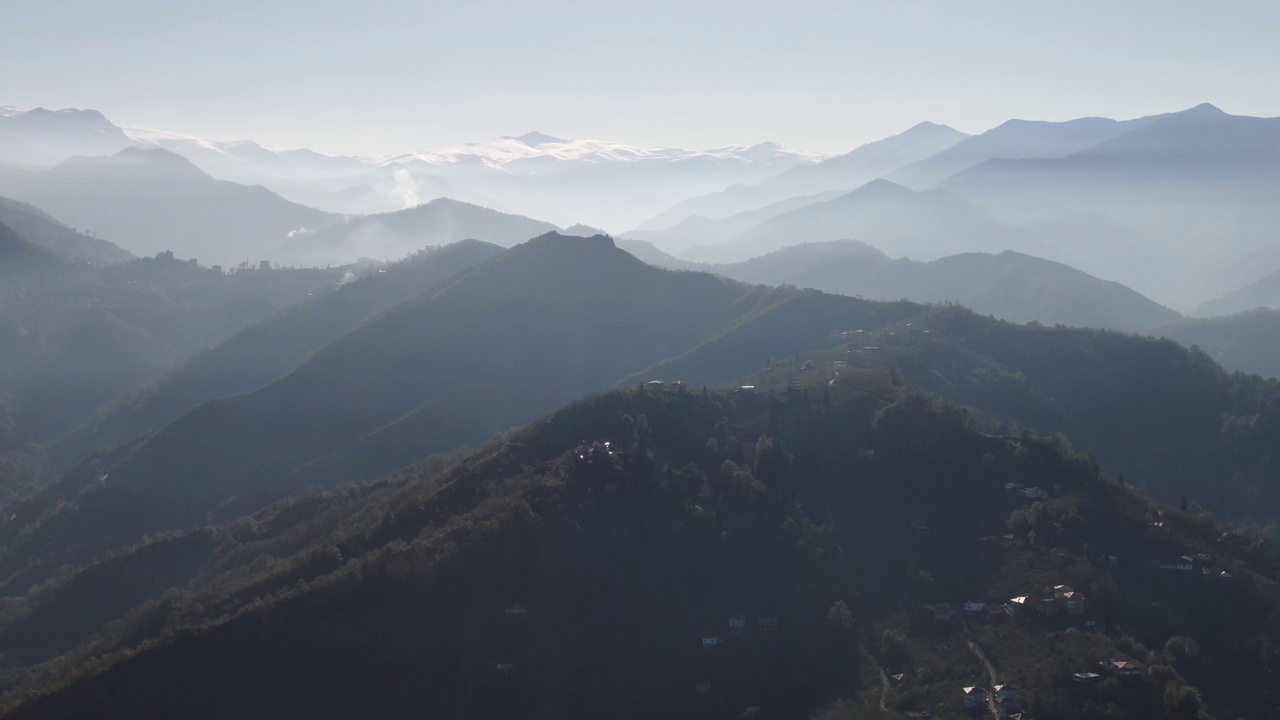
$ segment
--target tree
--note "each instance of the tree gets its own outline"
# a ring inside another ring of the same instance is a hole
[[[854,622],[853,616],[846,603],[842,600],[837,600],[831,607],[828,614],[828,623],[831,628],[839,630],[849,630],[853,628]]]

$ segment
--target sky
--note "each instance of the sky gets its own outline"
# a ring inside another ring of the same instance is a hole
[[[603,139],[641,146],[713,147],[773,140],[798,149],[835,154],[929,120],[977,133],[1010,118],[1058,120],[1091,115],[1125,118],[1183,109],[1208,101],[1233,114],[1280,116],[1279,3],[1269,0],[1129,0],[984,0],[656,0],[623,4],[606,0],[458,1],[192,0],[0,0],[0,105],[95,108],[120,125],[348,154],[378,155],[438,147],[537,130],[562,137]]]

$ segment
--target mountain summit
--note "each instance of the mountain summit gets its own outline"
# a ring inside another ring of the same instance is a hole
[[[568,140],[545,134],[538,131],[532,131],[520,136],[505,136],[501,139],[517,140],[531,147],[538,147],[545,144],[561,144],[569,142]]]

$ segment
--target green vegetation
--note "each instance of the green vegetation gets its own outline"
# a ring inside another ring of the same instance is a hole
[[[28,443],[46,443],[83,421],[98,406],[156,376],[198,350],[218,342],[245,325],[306,299],[309,293],[323,291],[342,275],[340,270],[258,270],[226,274],[163,254],[154,257],[98,268],[85,265],[64,266],[53,272],[0,279],[0,391],[13,397],[19,418],[4,450]]]
[[[1038,718],[1137,717],[1253,716],[1272,705],[1277,588],[1271,544],[1223,548],[1211,522],[1155,503],[1102,474],[1090,457],[1070,453],[1054,438],[1023,437],[1015,442],[978,433],[968,412],[900,387],[884,372],[866,369],[835,385],[821,402],[809,391],[715,394],[692,390],[625,390],[582,401],[490,445],[441,473],[437,461],[373,481],[303,494],[225,526],[155,537],[49,581],[6,605],[0,618],[10,671],[12,717],[218,716],[272,713],[489,716],[526,712],[543,716],[590,715],[877,717],[880,667],[907,680],[884,694],[889,709],[959,713],[960,687],[987,682],[969,636]],[[919,605],[980,600],[992,605],[1065,582],[1089,597],[1089,615],[1044,619],[987,612],[956,623],[934,621]],[[1229,582],[1160,569],[1146,562],[1208,549],[1234,576]],[[1137,679],[1081,686],[1070,677],[1110,657],[1138,660],[1145,666]],[[1007,481],[1051,488],[1050,499],[1037,503],[1005,491]],[[1170,532],[1155,542],[1147,537],[1148,518],[1157,511],[1169,520]],[[977,538],[1010,530],[1021,544],[987,547]],[[124,575],[153,579],[150,588],[120,581]],[[1120,556],[1114,568],[1095,559],[1102,551]],[[610,441],[610,450],[589,449],[593,440]]]
[[[1268,476],[1280,383],[1227,373],[1200,351],[1120,333],[1011,325],[958,308],[875,302],[650,268],[601,238],[546,236],[502,253],[476,242],[423,254],[247,327],[149,386],[116,402],[48,448],[31,444],[25,385],[0,394],[0,477],[6,499],[0,533],[0,704],[14,717],[325,715],[792,717],[879,718],[909,712],[963,714],[963,687],[1017,686],[1015,702],[1037,718],[1259,717],[1274,709],[1280,618],[1280,555],[1263,524],[1280,515],[1280,498]],[[265,269],[224,275],[164,256],[101,269],[60,269],[121,318],[140,275],[182,300],[271,290],[315,275]],[[74,458],[98,450],[48,485],[32,483],[50,457]]]

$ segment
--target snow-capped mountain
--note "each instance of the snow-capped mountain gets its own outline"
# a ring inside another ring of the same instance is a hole
[[[272,148],[249,140],[219,141],[163,130],[118,127],[96,110],[50,110],[7,107],[0,109],[0,164],[36,168],[49,167],[75,155],[108,155],[126,147],[161,148],[183,156],[216,178],[247,184],[261,184],[291,200],[333,212],[364,214],[400,209],[445,196],[510,212],[540,216],[564,225],[577,221],[615,229],[628,227],[683,198],[720,189],[735,182],[757,182],[799,165],[811,164],[821,159],[819,155],[786,149],[774,143],[695,150],[673,147],[646,148],[593,139],[565,139],[540,132],[380,157],[330,155],[307,149]]]
[[[533,131],[520,136],[505,136],[481,143],[472,143],[435,150],[426,150],[387,158],[384,162],[422,162],[433,165],[451,165],[481,162],[488,167],[509,169],[520,166],[520,162],[533,159],[552,159],[556,161],[597,163],[654,161],[663,162],[698,161],[723,162],[787,167],[818,161],[821,155],[787,150],[776,143],[767,142],[749,146],[732,146],[702,150],[691,150],[673,147],[641,148],[623,144],[596,140],[568,140]]]

